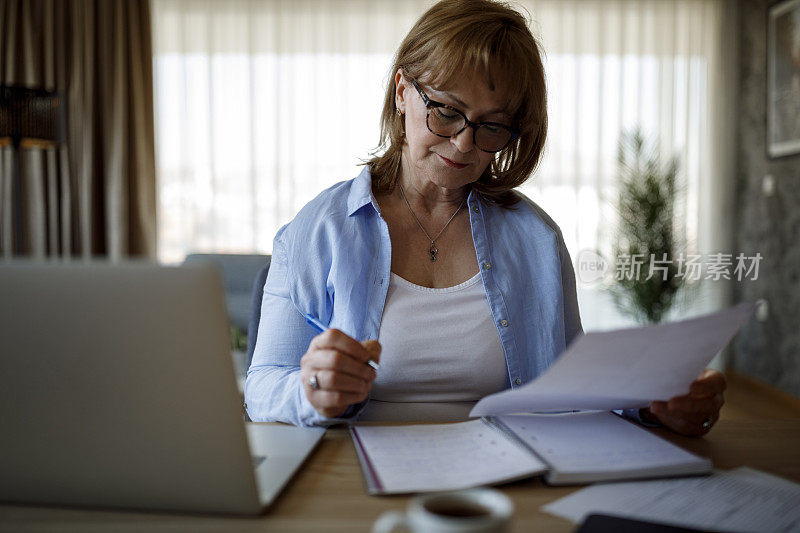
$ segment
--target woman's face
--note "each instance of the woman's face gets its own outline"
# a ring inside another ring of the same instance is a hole
[[[435,135],[428,129],[426,121],[428,111],[421,96],[410,80],[399,71],[396,75],[396,106],[404,113],[406,138],[403,150],[403,167],[410,170],[417,180],[426,180],[440,187],[448,189],[457,189],[478,180],[496,154],[482,151],[473,144],[473,129],[469,126],[454,137],[446,138]],[[465,76],[460,82],[446,90],[442,90],[417,79],[418,84],[430,99],[449,105],[461,111],[473,122],[491,121],[510,126],[512,118],[502,110],[506,109],[505,93],[499,86],[492,92],[482,77],[469,78]]]

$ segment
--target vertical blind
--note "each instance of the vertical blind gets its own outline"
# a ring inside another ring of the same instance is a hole
[[[377,143],[379,115],[393,53],[414,22],[433,1],[332,0],[153,0],[157,162],[159,194],[159,257],[166,262],[180,261],[189,251],[270,252],[275,231],[320,191],[337,182],[354,177]],[[543,42],[548,87],[550,126],[544,159],[538,172],[520,189],[543,206],[561,227],[573,259],[581,249],[610,250],[609,234],[613,226],[617,144],[621,133],[637,127],[661,145],[663,155],[677,155],[681,163],[680,179],[688,192],[680,212],[691,244],[699,252],[723,251],[731,242],[726,223],[733,189],[731,104],[734,69],[725,53],[733,37],[734,13],[726,0],[546,0],[513,3],[528,13],[533,31]],[[589,327],[614,325],[624,321],[613,313],[589,312],[609,305],[601,291],[579,286],[584,321]],[[716,307],[726,296],[722,286],[716,286],[700,307]]]

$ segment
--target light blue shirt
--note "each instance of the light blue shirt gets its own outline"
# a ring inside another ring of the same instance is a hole
[[[349,407],[342,418],[326,418],[316,411],[307,399],[300,378],[300,361],[316,333],[303,319],[306,313],[358,340],[377,339],[391,274],[391,244],[388,227],[372,192],[370,172],[366,167],[356,179],[335,184],[306,205],[291,222],[281,228],[275,237],[272,260],[264,290],[257,341],[245,388],[246,409],[252,421],[280,421],[300,425],[327,425],[356,419],[366,402]],[[582,330],[577,303],[574,272],[560,230],[541,208],[522,194],[512,209],[491,205],[473,190],[466,199],[472,235],[483,286],[504,352],[510,387],[515,388],[539,376]]]

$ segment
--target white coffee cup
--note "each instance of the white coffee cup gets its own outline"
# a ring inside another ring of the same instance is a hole
[[[391,533],[400,527],[415,533],[452,533],[459,532],[482,533],[502,533],[509,530],[514,508],[510,499],[497,490],[481,488],[461,491],[433,493],[415,497],[410,501],[406,512],[390,511],[380,516],[373,526],[372,533]]]

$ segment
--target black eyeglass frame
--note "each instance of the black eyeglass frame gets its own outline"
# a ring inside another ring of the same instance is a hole
[[[421,97],[427,109],[426,124],[429,131],[437,136],[445,138],[452,138],[457,136],[468,127],[472,127],[473,137],[473,144],[479,149],[487,153],[497,153],[508,147],[508,145],[519,137],[519,133],[503,124],[494,122],[471,122],[462,111],[452,106],[430,99],[415,79],[411,79],[411,82]],[[429,124],[429,119],[432,108],[445,108],[458,114],[464,119],[464,126],[455,133],[451,135],[445,135],[439,134],[432,130]],[[485,125],[502,128],[510,133],[510,137],[504,146],[496,150],[485,150],[477,145],[477,133],[478,129]]]

